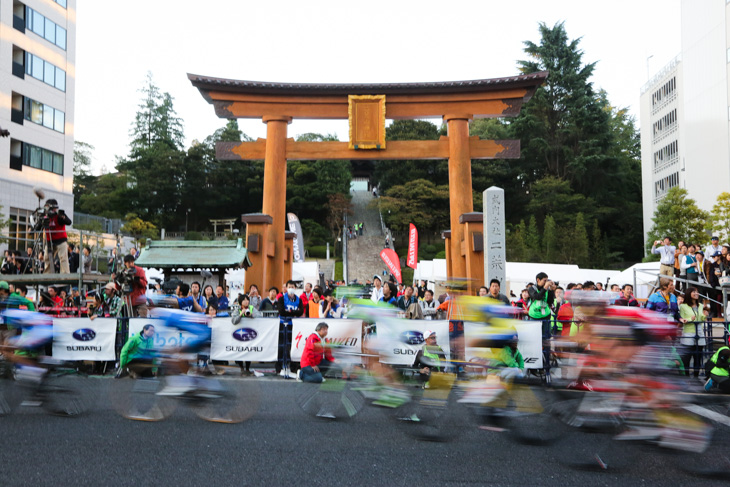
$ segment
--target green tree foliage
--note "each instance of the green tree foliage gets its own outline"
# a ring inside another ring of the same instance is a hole
[[[423,179],[417,179],[401,185],[391,187],[379,200],[382,214],[386,224],[390,229],[398,231],[407,231],[411,222],[422,232],[437,232],[449,226],[449,214],[448,210],[449,200],[448,186],[438,185],[429,180]]]
[[[131,146],[133,156],[137,152],[152,148],[156,144],[161,143],[169,146],[173,149],[182,149],[184,137],[182,121],[177,115],[173,107],[173,100],[169,92],[162,93],[154,83],[152,73],[148,72],[145,84],[140,90],[143,95],[130,133],[132,137]]]
[[[94,184],[96,178],[91,174],[91,164],[94,147],[87,143],[78,140],[74,142],[73,169],[73,173],[74,183],[73,188],[74,200],[78,202],[82,193]]]
[[[152,223],[143,220],[133,213],[128,213],[124,219],[125,223],[121,229],[122,232],[133,236],[137,240],[143,243],[148,239],[153,239],[159,237],[159,233],[157,227]]]
[[[131,207],[128,188],[129,180],[125,174],[119,173],[108,173],[93,178],[89,184],[79,191],[79,195],[75,200],[75,210],[88,214],[100,216],[107,218],[123,218],[127,209]]]
[[[649,247],[655,240],[660,240],[667,236],[671,237],[674,242],[681,240],[690,243],[702,243],[706,241],[708,236],[705,230],[709,219],[709,213],[699,208],[694,200],[688,197],[688,190],[678,187],[672,187],[657,205],[654,213],[652,227],[648,233]]]
[[[710,218],[712,231],[720,238],[720,241],[725,242],[730,238],[730,193],[724,192],[718,195],[716,203],[713,207]],[[701,241],[696,242],[701,243]]]
[[[551,263],[556,261],[557,257],[559,239],[558,238],[556,224],[552,215],[547,215],[544,221],[543,244],[543,255],[546,262]]]
[[[534,215],[531,215],[530,217],[525,236],[525,242],[528,254],[526,260],[529,262],[539,262],[543,261],[543,257],[540,245],[540,233],[537,225],[537,221]]]
[[[525,51],[531,59],[518,62],[522,73],[549,70],[549,76],[544,86],[540,87],[512,124],[513,134],[522,140],[521,179],[529,191],[548,176],[555,179],[552,184],[562,197],[578,196],[572,200],[555,204],[556,208],[542,210],[546,214],[552,214],[559,226],[573,220],[577,204],[589,219],[595,216],[610,248],[622,250],[628,258],[640,258],[636,243],[641,241],[640,159],[638,134],[633,120],[624,109],[616,109],[610,105],[605,92],[595,92],[591,79],[597,63],[584,63],[579,45],[580,39],[570,40],[562,22],[552,27],[543,24],[539,26],[540,42],[525,41]],[[531,203],[533,211],[538,206],[533,198]],[[569,186],[559,186],[559,182],[567,182]]]
[[[527,228],[523,219],[518,224],[513,227],[512,231],[507,234],[506,239],[506,256],[508,261],[523,262],[528,261],[528,253],[526,239]]]
[[[129,179],[127,195],[128,207],[126,213],[135,213],[143,219],[168,228],[178,219],[177,214],[181,207],[181,189],[185,181],[192,176],[186,171],[191,167],[185,164],[185,152],[182,148],[184,138],[181,120],[174,110],[172,97],[167,93],[161,93],[158,87],[153,83],[152,75],[148,74],[145,86],[140,90],[143,96],[131,130],[130,154],[126,159],[117,161],[117,170],[125,174]]]
[[[424,179],[442,184],[448,184],[448,161],[397,160],[399,161],[384,160],[376,162],[373,177],[373,184],[379,187],[381,194],[385,194],[390,188],[418,179]],[[440,136],[439,128],[429,121],[415,120],[396,120],[386,128],[386,141],[397,140],[438,140]]]
[[[573,230],[563,242],[562,249],[565,263],[572,264],[576,264],[582,267],[588,266],[589,260],[589,243],[585,225],[585,221],[583,213],[578,213],[575,220],[575,226]]]

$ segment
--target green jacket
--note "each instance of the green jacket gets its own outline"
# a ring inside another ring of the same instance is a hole
[[[720,359],[720,353],[724,350],[728,350],[728,346],[723,346],[717,350],[711,359],[716,365],[710,372],[713,375],[720,377],[726,377],[730,376],[730,372],[728,369],[728,363]]]
[[[519,350],[515,348],[514,350],[509,346],[504,346],[497,355],[496,358],[499,366],[505,366],[511,368],[515,368],[524,369],[524,360]]]
[[[21,306],[25,306],[28,310],[32,311],[36,310],[34,303],[30,300],[22,296],[19,293],[15,292],[10,295],[8,301],[11,307]]]
[[[130,362],[135,359],[142,358],[152,358],[154,355],[154,337],[147,339],[142,336],[143,331],[140,331],[139,333],[133,336],[127,341],[122,350],[120,356],[120,367],[124,368]]]

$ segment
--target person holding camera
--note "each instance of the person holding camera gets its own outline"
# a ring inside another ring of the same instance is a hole
[[[44,253],[45,273],[52,273],[54,266],[54,259],[58,258],[60,265],[60,273],[70,273],[66,226],[73,223],[62,208],[60,210],[56,199],[48,199],[44,206],[44,211],[48,218],[48,230],[46,234],[46,239]]]
[[[135,260],[133,256],[129,254],[124,257],[124,268],[121,273],[121,280],[123,284],[122,288],[124,293],[128,292],[124,288],[124,284],[130,284],[131,290],[128,294],[133,311],[134,317],[147,317],[147,305],[146,292],[148,283],[143,269],[135,265]]]

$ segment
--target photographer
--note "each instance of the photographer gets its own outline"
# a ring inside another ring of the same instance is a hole
[[[117,280],[120,284],[123,294],[128,294],[133,310],[135,317],[147,317],[147,301],[146,297],[147,281],[144,270],[134,264],[135,258],[131,255],[124,256],[124,268],[120,274],[118,280],[116,275],[112,275],[113,279]]]
[[[52,273],[54,268],[53,262],[55,258],[59,258],[60,268],[60,273],[70,273],[67,239],[66,225],[71,225],[72,221],[69,219],[64,210],[59,209],[56,199],[48,199],[44,206],[44,210],[47,220],[48,230],[46,234],[46,239],[44,253],[45,273]]]

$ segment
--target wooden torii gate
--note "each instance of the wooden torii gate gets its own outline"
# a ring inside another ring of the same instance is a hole
[[[215,151],[221,160],[265,160],[262,214],[242,215],[247,227],[247,245],[252,263],[246,282],[259,284],[262,289],[280,285],[291,277],[291,236],[286,230],[286,160],[351,159],[382,160],[449,159],[450,232],[446,232],[447,270],[449,277],[483,278],[482,259],[468,258],[481,251],[481,244],[465,229],[475,216],[461,217],[473,212],[471,159],[519,158],[520,146],[517,140],[482,140],[469,136],[469,121],[475,118],[514,117],[547,77],[547,71],[512,77],[448,82],[369,84],[307,84],[264,82],[224,79],[188,74],[188,78],[222,119],[259,118],[267,125],[267,138],[252,142],[236,143],[220,142]],[[287,136],[287,125],[294,119],[350,119],[350,142],[297,142]],[[435,141],[385,141],[385,119],[420,119],[440,117],[447,123],[448,136]]]

